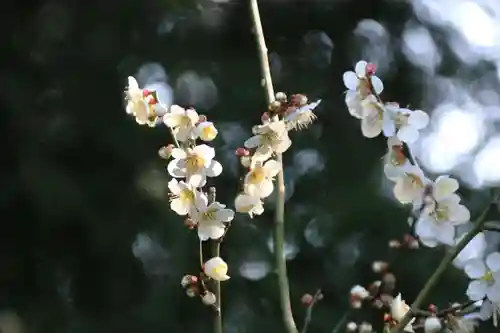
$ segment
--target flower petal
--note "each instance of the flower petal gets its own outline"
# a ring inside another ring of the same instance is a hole
[[[256,135],[251,137],[244,142],[244,146],[247,148],[252,149],[250,148],[255,148],[259,146],[261,142],[261,138],[260,135]]]
[[[216,177],[220,175],[222,173],[223,169],[222,164],[215,160],[212,160],[210,164],[205,170],[206,175],[209,177]]]
[[[450,177],[446,175],[442,176],[440,176],[437,178],[433,187],[433,196],[438,200],[442,199],[448,196],[449,196],[457,191],[459,187],[459,184],[457,180]]]
[[[168,173],[173,177],[180,178],[182,178],[186,176],[186,174],[185,169],[181,168],[180,165],[181,160],[172,160],[168,163],[167,168]]]
[[[487,285],[484,281],[478,280],[473,280],[475,281],[471,281],[466,292],[467,295],[471,300],[476,301],[482,300],[486,294],[487,290]]]
[[[500,272],[500,253],[498,252],[494,252],[490,254],[489,254],[486,259],[486,264],[491,271],[496,272]]]
[[[377,95],[381,94],[384,88],[383,81],[382,83],[381,79],[376,76],[372,76],[371,78],[371,82],[373,89]]]
[[[366,68],[368,64],[366,61],[362,60],[360,61],[358,61],[355,66],[355,71],[356,75],[360,78],[362,78],[366,77]]]
[[[418,138],[419,134],[417,130],[413,127],[409,126],[403,126],[398,132],[397,137],[402,141],[407,143],[411,143],[415,142]]]
[[[216,219],[223,222],[228,222],[233,220],[234,216],[234,211],[230,209],[221,209],[216,212]]]
[[[179,198],[177,198],[172,200],[170,206],[173,211],[182,216],[187,214],[188,212],[188,205],[184,205],[186,204]]]
[[[466,263],[464,270],[467,275],[472,279],[478,279],[482,277],[486,274],[487,270],[487,269],[483,261],[479,259],[475,259]]]
[[[345,86],[350,90],[354,91],[357,89],[359,82],[359,80],[357,76],[354,72],[350,71],[343,73],[343,81]]]
[[[429,123],[430,120],[428,114],[423,111],[419,110],[414,110],[410,115],[408,119],[408,124],[417,129],[422,129],[426,127]]]

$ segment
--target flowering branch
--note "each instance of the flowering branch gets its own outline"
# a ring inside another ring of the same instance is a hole
[[[307,306],[307,308],[303,326],[300,332],[301,333],[306,333],[308,329],[310,322],[312,318],[312,313],[313,309],[317,302],[323,298],[323,295],[320,289],[316,291],[316,293],[312,297],[308,294],[304,295],[302,300]]]
[[[287,274],[286,261],[284,253],[285,238],[284,223],[285,188],[281,153],[276,153],[276,160],[280,165],[280,169],[277,175],[277,193],[275,213],[274,253],[276,262],[278,278],[280,300],[283,319],[288,333],[297,333],[298,331],[293,316],[291,307],[289,286]],[[254,31],[256,37],[263,80],[267,95],[267,100],[269,105],[274,101],[275,97],[266,45],[257,0],[250,0],[250,4]],[[274,115],[273,121],[279,121],[278,115]]]
[[[212,289],[215,295],[215,303],[213,304],[215,309],[214,324],[214,333],[223,333],[222,326],[222,316],[221,311],[222,313],[221,298],[221,290],[220,281],[216,280],[213,280],[213,285]],[[211,240],[212,252],[211,254],[213,258],[220,257],[220,244],[219,240]],[[209,187],[208,200],[209,205],[214,203],[216,199],[216,187]],[[227,227],[225,231],[227,231]]]
[[[473,227],[459,243],[450,251],[446,255],[436,269],[423,288],[417,296],[410,309],[393,329],[391,333],[401,333],[413,317],[412,313],[418,311],[437,283],[448,267],[456,257],[465,247],[481,230],[485,221],[485,219],[492,205],[491,202],[476,220]]]

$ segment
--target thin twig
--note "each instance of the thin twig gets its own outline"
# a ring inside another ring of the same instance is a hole
[[[274,253],[278,278],[280,301],[283,319],[287,333],[298,333],[297,327],[293,318],[291,306],[289,285],[286,266],[286,259],[284,253],[285,238],[284,223],[285,188],[281,154],[276,154],[276,159],[281,165],[281,169],[277,176],[277,193],[275,213]],[[250,4],[254,31],[258,49],[262,75],[267,97],[268,104],[274,101],[275,97],[269,63],[267,46],[265,42],[258,4],[257,0],[250,0]],[[278,115],[274,116],[273,121],[278,121]]]
[[[213,280],[212,286],[216,299],[214,306],[215,310],[214,321],[214,333],[223,333],[222,326],[222,321],[221,298],[221,290],[220,281]],[[211,245],[212,257],[220,257],[220,242],[217,240],[212,240]],[[208,195],[208,204],[215,202],[216,198],[216,191],[215,187],[210,187]]]
[[[315,305],[320,299],[322,295],[320,288],[319,290],[317,290],[311,302],[308,306],[306,312],[305,318],[304,320],[304,324],[302,328],[301,333],[306,333],[308,329],[310,322],[312,318],[312,312]]]
[[[425,300],[429,295],[434,287],[438,282],[448,267],[456,257],[465,247],[481,230],[485,221],[485,219],[492,205],[490,203],[488,206],[477,219],[472,228],[456,246],[449,252],[448,252],[420,292],[417,296],[410,309],[396,326],[390,331],[393,333],[399,333],[403,331],[414,315],[414,312],[418,312]]]

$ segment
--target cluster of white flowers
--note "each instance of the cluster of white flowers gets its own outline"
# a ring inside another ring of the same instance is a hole
[[[319,105],[320,100],[307,105],[307,98],[303,95],[293,95],[289,101],[285,93],[276,93],[276,99],[269,107],[269,113],[265,112],[261,118],[262,124],[254,126],[252,130],[253,136],[244,142],[244,148],[240,148],[235,152],[240,158],[241,164],[249,170],[244,178],[243,191],[235,198],[235,208],[237,212],[248,214],[251,217],[262,214],[264,209],[262,200],[272,194],[274,187],[273,180],[282,169],[282,164],[274,159],[277,154],[281,154],[288,150],[292,143],[288,132],[293,129],[301,129],[308,126],[316,117],[312,111]]]
[[[456,227],[470,221],[470,212],[462,203],[458,194],[459,184],[457,180],[445,175],[437,177],[434,181],[426,177],[410,150],[410,145],[416,142],[420,133],[429,123],[429,117],[424,111],[402,108],[396,103],[384,103],[380,96],[384,88],[382,81],[375,75],[376,66],[365,61],[358,61],[354,70],[345,72],[343,76],[343,81],[348,90],[345,95],[345,102],[350,113],[354,117],[361,120],[361,133],[368,138],[373,138],[383,134],[387,139],[387,153],[384,158],[384,172],[387,178],[394,183],[393,194],[401,204],[410,204],[413,210],[418,216],[412,227],[419,241],[426,246],[434,247],[440,244],[454,246],[457,242]],[[493,317],[495,325],[500,314],[500,253],[495,253],[470,259],[465,265],[465,271],[472,280],[466,293],[472,301],[482,301],[481,318],[485,319]],[[399,321],[409,309],[399,295],[392,303],[392,320]],[[441,329],[441,322],[437,317],[429,316],[424,324],[426,332],[435,332]],[[412,331],[412,321],[404,330]]]
[[[220,176],[223,168],[221,164],[215,160],[215,149],[205,144],[198,144],[198,140],[209,142],[215,139],[218,133],[213,123],[208,121],[204,116],[200,115],[193,109],[185,109],[177,105],[165,107],[158,99],[155,91],[141,89],[134,77],[129,77],[126,93],[126,112],[135,117],[138,124],[146,124],[152,127],[162,123],[170,129],[176,143],[163,150],[161,154],[164,158],[170,159],[167,168],[169,174],[173,177],[168,184],[171,209],[180,216],[185,216],[188,221],[190,227],[196,227],[200,241],[217,240],[224,236],[229,223],[234,217],[234,211],[217,201],[209,199],[209,195],[205,190],[208,178]],[[203,270],[206,276],[218,281],[228,280],[228,267],[225,261],[218,256],[210,259],[203,264]],[[213,293],[207,291],[202,296],[203,303],[210,304],[215,303]]]

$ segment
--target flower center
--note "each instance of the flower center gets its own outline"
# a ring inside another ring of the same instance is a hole
[[[192,126],[192,122],[190,118],[186,115],[183,115],[179,120],[179,126],[182,127],[188,127]]]
[[[259,167],[261,166],[254,168],[250,173],[248,182],[252,184],[257,184],[262,182],[265,178],[265,173],[263,167]]]
[[[489,270],[482,278],[482,280],[486,281],[488,285],[493,285],[495,282],[495,280],[494,276],[493,271]]]
[[[226,265],[225,265],[221,263],[213,268],[212,273],[213,271],[213,275],[219,276],[221,275],[225,275],[227,269]]]
[[[194,202],[194,194],[191,190],[187,189],[184,189],[179,193],[179,197],[181,201],[185,203],[189,203]]]
[[[434,211],[433,216],[437,223],[438,222],[444,222],[449,220],[449,207],[444,205],[437,205]]]
[[[192,174],[198,172],[204,166],[205,162],[203,158],[198,155],[194,154],[190,154],[186,159],[186,167],[188,174]]]
[[[406,177],[410,180],[412,186],[415,187],[423,188],[424,186],[424,185],[420,177],[414,174],[410,173],[406,173]]]
[[[212,126],[205,126],[207,127],[203,128],[202,133],[204,137],[211,139],[215,138],[216,134]]]
[[[359,94],[363,97],[364,97],[368,96],[371,92],[371,85],[369,81],[365,78],[361,79],[360,78],[358,85],[357,90]]]
[[[216,217],[217,209],[213,208],[210,208],[202,214],[202,219],[206,221],[215,221],[216,219]]]
[[[408,125],[408,120],[409,116],[405,114],[399,113],[395,116],[395,117],[394,121],[396,126],[398,129],[400,128]]]
[[[272,143],[279,139],[278,133],[277,133],[273,131],[269,131],[260,135],[260,144],[261,146],[265,146],[272,145]]]

